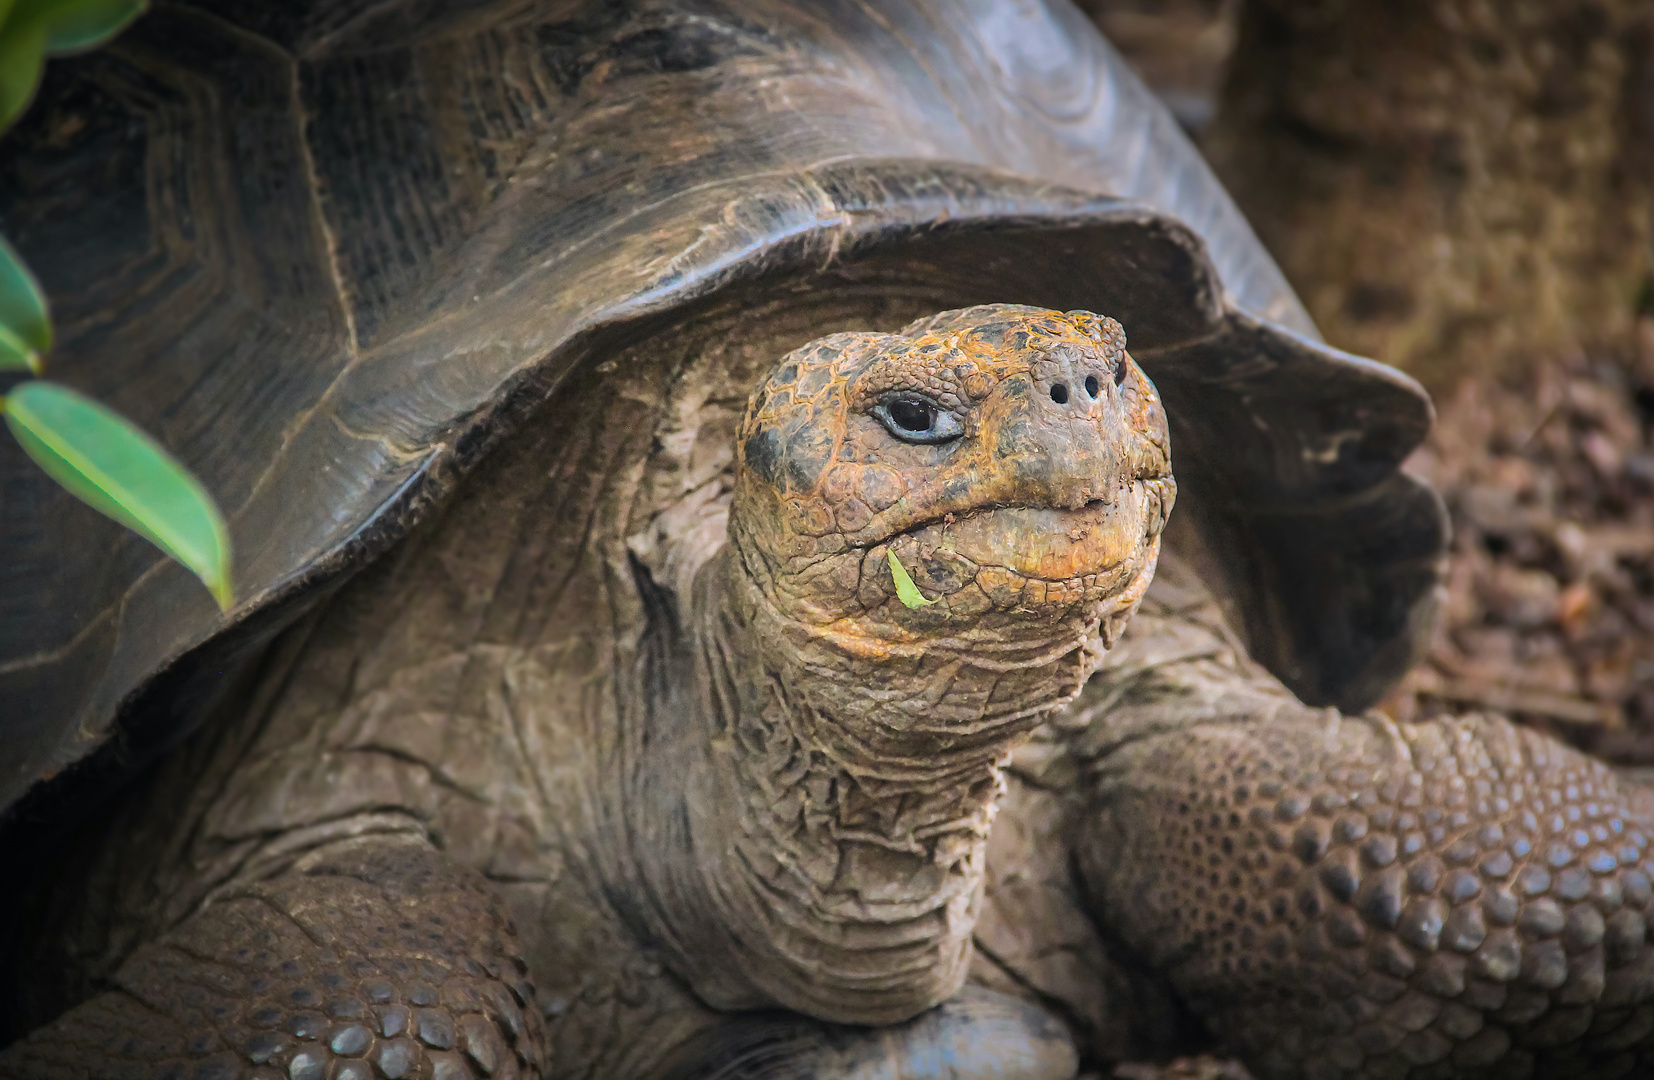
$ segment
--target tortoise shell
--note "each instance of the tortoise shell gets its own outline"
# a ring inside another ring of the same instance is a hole
[[[224,616],[187,573],[49,484],[11,444],[0,448],[6,514],[0,520],[0,699],[5,702],[0,798],[12,828],[58,814],[177,741],[236,685],[235,674],[308,605],[395,542],[533,411],[555,422],[559,382],[571,371],[718,300],[855,287],[933,297],[933,310],[995,301],[1104,312],[1125,324],[1132,352],[1160,387],[1171,418],[1182,531],[1206,556],[1256,655],[1308,702],[1366,707],[1411,663],[1432,607],[1446,538],[1438,498],[1398,469],[1432,422],[1427,396],[1401,373],[1325,346],[1284,279],[1176,124],[1069,3],[1005,5],[994,0],[630,0],[195,2],[155,9],[107,50],[53,66],[29,117],[7,138],[0,173],[0,223],[48,288],[61,337],[50,374],[108,402],[172,447],[222,503],[236,547],[237,606]]]

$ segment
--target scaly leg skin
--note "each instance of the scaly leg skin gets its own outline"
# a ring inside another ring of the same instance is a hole
[[[311,854],[279,877],[218,897],[159,940],[141,948],[118,970],[112,989],[82,1004],[0,1054],[0,1078],[175,1078],[182,1080],[365,1080],[387,1078],[539,1077],[547,1070],[542,1022],[510,922],[486,882],[422,842],[376,839],[343,843]]]
[[[677,1055],[661,1080],[905,1080],[1072,1080],[1079,1062],[1071,1037],[1062,1022],[1035,1004],[970,985],[953,998],[905,1023],[879,1028],[828,1024],[795,1014],[773,1013],[738,1017],[690,1042]]]
[[[1154,602],[1152,592],[1132,641],[1086,693],[1093,702],[1108,701],[1089,731],[1093,804],[1077,858],[1099,919],[1118,930],[1261,1078],[1610,1077],[1654,1075],[1654,953],[1647,940],[1654,858],[1654,793],[1617,780],[1612,770],[1542,735],[1483,714],[1409,725],[1304,707],[1225,639],[1209,613]]]

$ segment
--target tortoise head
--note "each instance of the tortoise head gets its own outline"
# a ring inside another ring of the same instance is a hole
[[[862,655],[908,654],[944,640],[959,646],[1049,642],[1055,626],[1101,625],[1106,639],[1128,616],[1152,575],[1161,530],[1174,498],[1166,423],[1155,387],[1127,353],[1120,323],[1088,312],[990,305],[940,313],[892,334],[857,332],[831,335],[786,355],[752,398],[737,438],[737,478],[730,533],[747,573],[780,616],[824,632]],[[901,577],[910,575],[924,600],[898,592]]]

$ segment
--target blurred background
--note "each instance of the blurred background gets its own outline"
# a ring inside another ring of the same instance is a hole
[[[1409,464],[1445,495],[1456,530],[1444,607],[1425,661],[1381,707],[1399,720],[1474,710],[1501,711],[1589,750],[1654,784],[1654,119],[1654,2],[1624,0],[1082,0],[1078,3],[1180,119],[1269,247],[1332,344],[1403,368],[1432,390],[1440,417],[1434,435]],[[1240,1066],[1202,1057],[1163,1067],[1122,1065],[1116,1075],[1143,1080],[1239,1080]]]

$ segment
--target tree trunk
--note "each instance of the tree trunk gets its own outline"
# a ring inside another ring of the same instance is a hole
[[[1654,3],[1634,0],[1248,0],[1217,118],[1203,140],[1207,154],[1333,344],[1404,367],[1440,389],[1464,374],[1588,345],[1628,340],[1638,306],[1649,304],[1651,207],[1654,202]]]

